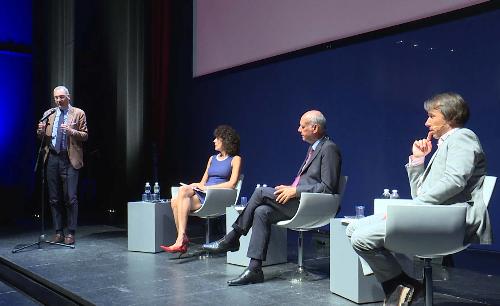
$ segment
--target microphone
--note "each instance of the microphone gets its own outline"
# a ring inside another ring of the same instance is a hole
[[[50,109],[44,117],[43,115],[43,118],[38,121],[41,122],[42,122],[48,119],[49,116],[56,112],[57,107]]]

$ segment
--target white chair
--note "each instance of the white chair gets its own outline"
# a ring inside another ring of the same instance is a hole
[[[428,306],[433,305],[433,294],[432,271],[431,259],[435,257],[449,255],[459,252],[467,248],[470,245],[464,245],[464,241],[466,225],[466,216],[467,208],[463,206],[436,205],[391,204],[387,206],[387,214],[385,247],[392,251],[405,254],[414,255],[424,260],[424,283],[426,292],[425,303]],[[496,181],[496,177],[487,176],[484,181],[483,186],[483,197],[485,205],[488,206]]]
[[[226,211],[226,207],[236,204],[239,196],[244,176],[245,175],[241,174],[238,181],[235,189],[229,188],[207,189],[205,201],[203,205],[197,210],[190,213],[190,216],[195,216],[206,219],[206,236],[205,243],[210,243],[210,219],[218,217],[224,215]]]
[[[277,223],[278,226],[298,231],[298,268],[291,280],[293,282],[300,282],[307,278],[307,273],[304,269],[303,264],[303,232],[311,230],[329,224],[331,218],[333,218],[338,212],[347,180],[347,176],[341,176],[339,181],[338,188],[339,194],[311,193],[302,193],[301,196],[298,210],[292,219],[281,221]]]

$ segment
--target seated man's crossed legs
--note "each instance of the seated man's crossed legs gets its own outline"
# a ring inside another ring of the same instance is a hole
[[[239,238],[249,232],[250,228],[253,228],[247,255],[250,259],[249,267],[237,278],[227,282],[231,286],[244,285],[252,283],[258,283],[263,282],[264,278],[262,270],[262,263],[266,258],[267,250],[271,232],[271,225],[283,220],[291,219],[295,214],[298,208],[299,203],[298,199],[293,199],[284,204],[280,204],[275,201],[274,188],[266,187],[262,187],[255,190],[246,207],[242,212],[233,225],[233,230],[228,233],[220,240],[204,245],[203,248],[209,252],[218,253],[239,250]]]

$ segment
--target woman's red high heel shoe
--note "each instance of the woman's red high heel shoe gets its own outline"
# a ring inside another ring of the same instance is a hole
[[[187,252],[189,244],[189,240],[186,234],[183,237],[182,245],[176,247],[172,246],[165,246],[161,245],[160,248],[161,248],[165,251],[171,253],[181,253],[180,256],[185,253]]]

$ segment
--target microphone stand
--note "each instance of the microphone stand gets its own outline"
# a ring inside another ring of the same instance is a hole
[[[41,183],[41,197],[40,201],[41,205],[41,231],[37,241],[33,243],[14,248],[11,253],[16,253],[27,248],[37,245],[40,250],[42,243],[44,243],[66,247],[74,249],[76,246],[46,240],[45,233],[44,235],[45,229],[44,217],[45,211],[45,165],[43,161],[43,153],[42,153],[45,143],[46,133],[45,133],[49,117],[48,115],[39,122],[45,122],[45,127],[40,144],[38,151],[36,163],[34,169],[35,175],[40,165]],[[39,161],[42,160],[42,163]]]

